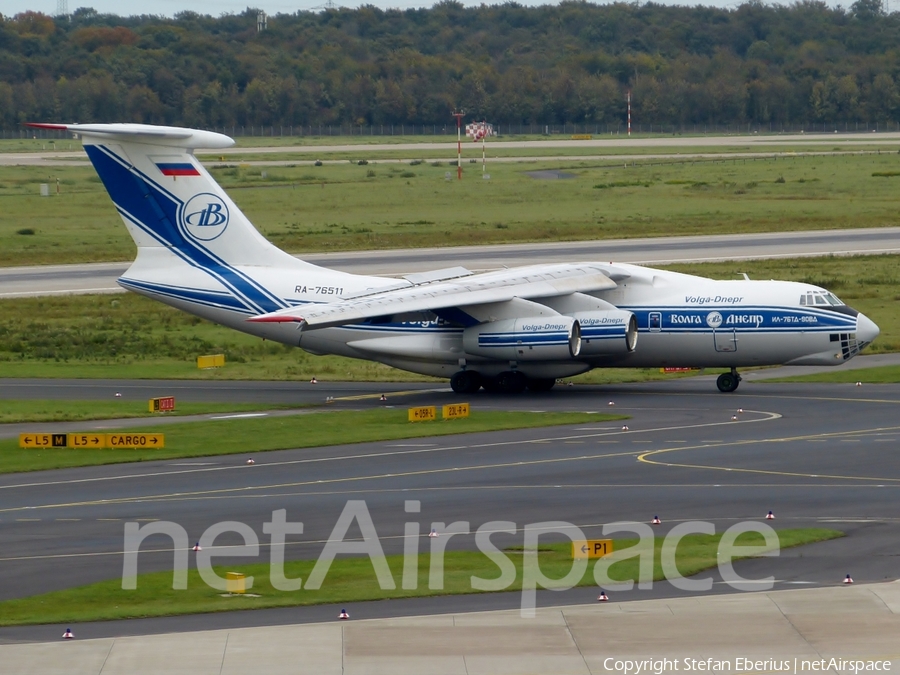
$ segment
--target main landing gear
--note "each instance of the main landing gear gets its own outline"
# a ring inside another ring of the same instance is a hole
[[[724,393],[728,393],[733,392],[737,389],[742,378],[737,372],[736,368],[731,368],[731,372],[721,374],[717,379],[717,386],[720,391]]]
[[[523,392],[526,388],[533,392],[547,392],[555,385],[555,378],[529,378],[519,371],[505,371],[494,377],[481,376],[477,371],[463,370],[455,373],[450,379],[450,386],[456,394],[471,394],[476,393],[482,385],[488,393],[517,394]]]
[[[482,379],[479,373],[475,371],[462,370],[455,373],[450,379],[450,385],[454,392],[460,394],[467,394],[476,393],[482,385]]]

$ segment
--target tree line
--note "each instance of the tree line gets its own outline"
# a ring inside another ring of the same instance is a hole
[[[732,9],[617,3],[601,5],[569,0],[555,6],[524,7],[514,2],[468,8],[453,0],[443,0],[429,9],[383,10],[369,6],[275,15],[258,32],[256,9],[215,18],[186,11],[173,17],[104,15],[83,7],[67,17],[50,17],[33,11],[0,18],[0,128],[13,129],[25,121],[101,122],[121,121],[211,127],[417,124],[446,126],[454,109],[501,124],[621,124],[625,119],[625,94],[631,90],[633,117],[645,124],[673,126],[740,124],[787,126],[809,123],[897,122],[900,118],[900,13],[886,14],[880,0],[858,0],[849,9],[828,7],[823,1],[803,0],[785,7],[752,0]]]

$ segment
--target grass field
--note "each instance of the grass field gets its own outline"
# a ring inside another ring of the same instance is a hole
[[[55,422],[112,419],[131,418],[150,418],[159,417],[159,413],[153,413],[148,410],[148,402],[122,399],[104,400],[20,400],[0,399],[0,423],[4,424],[28,422]],[[213,413],[243,412],[286,408],[286,406],[256,403],[195,403],[178,401],[175,412],[165,413],[165,417],[175,417]]]
[[[625,160],[646,166],[711,164],[726,161],[770,161],[778,154],[778,160],[796,159],[802,156],[839,156],[891,154],[892,149],[876,146],[862,146],[838,147],[799,145],[719,146],[631,146],[605,145],[537,146],[510,143],[492,145],[486,152],[488,166],[494,166],[494,160],[515,160],[519,162],[586,160],[596,167],[623,168]],[[231,166],[244,162],[281,163],[288,165],[292,162],[308,166],[317,160],[358,164],[363,159],[368,165],[403,165],[418,160],[455,169],[457,162],[455,141],[442,143],[440,148],[415,147],[402,149],[387,145],[352,145],[340,148],[315,146],[282,148],[237,148],[225,153],[200,154],[201,160],[208,166],[216,168],[223,164]],[[481,172],[481,146],[465,146],[461,157],[465,175],[471,171]]]
[[[189,571],[187,590],[172,590],[172,572],[139,575],[136,590],[123,590],[119,579],[37,596],[0,602],[0,625],[66,623],[292,606],[327,604],[345,605],[368,600],[473,593],[471,578],[493,579],[498,577],[498,567],[480,552],[448,551],[444,560],[444,589],[428,589],[430,557],[425,553],[419,556],[417,589],[401,589],[403,556],[388,556],[386,560],[398,589],[380,590],[369,558],[338,558],[332,565],[320,590],[276,591],[270,583],[268,563],[214,569],[223,578],[226,571],[240,571],[255,578],[250,592],[260,597],[225,597],[204,584],[195,568]],[[686,535],[676,549],[676,565],[681,576],[691,576],[717,565],[717,548],[721,535]],[[563,579],[572,567],[569,544],[541,545],[536,555],[541,572],[551,579]],[[778,531],[780,549],[844,536],[839,531],[825,529],[799,529]],[[638,561],[634,558],[613,563],[608,576],[616,581],[639,580]],[[315,561],[292,561],[285,564],[285,577],[307,579]],[[506,550],[505,554],[516,569],[516,579],[507,590],[521,590],[524,556],[522,551]],[[656,538],[653,581],[664,579],[659,557],[663,538]],[[747,533],[738,537],[737,544],[759,546],[764,542],[757,533]],[[594,564],[589,564],[578,586],[595,585],[593,574]],[[623,550],[637,543],[637,540],[616,540],[616,550]]]
[[[229,419],[154,426],[148,421],[147,427],[129,428],[128,433],[153,432],[165,434],[165,449],[23,449],[18,447],[18,439],[0,440],[0,473],[5,473],[165,459],[249,453],[280,449],[317,447],[367,442],[560,425],[599,422],[624,419],[628,416],[584,413],[523,413],[474,410],[469,418],[416,423],[408,422],[406,409],[379,408],[374,410],[321,412],[276,417]]]
[[[815,374],[766,380],[770,382],[806,382],[853,383],[860,382],[864,384],[887,384],[900,382],[900,366],[882,366],[884,367],[819,373]]]
[[[410,165],[390,164],[260,167],[225,167],[211,171],[262,232],[279,247],[298,252],[490,243],[866,227],[894,225],[900,201],[900,155],[886,152],[880,155],[800,156],[784,159],[628,163],[628,167],[574,157],[554,162],[495,164],[489,166],[491,181],[480,180],[480,166],[470,165],[464,181],[446,180],[447,163]],[[132,259],[135,249],[92,168],[1,167],[0,172],[0,266]],[[575,176],[571,179],[535,180],[525,172],[544,168],[562,170]],[[40,198],[39,183],[49,182],[54,190],[59,177],[61,194]],[[477,199],[472,199],[473,181],[477,181]]]
[[[0,299],[0,373],[6,377],[235,379],[308,380],[314,376],[320,380],[409,381],[445,382],[409,374],[375,363],[329,356],[321,357],[220,327],[135,294]],[[900,351],[900,314],[895,309],[900,296],[900,269],[897,256],[868,256],[675,265],[671,269],[716,278],[735,278],[740,271],[758,279],[774,278],[809,282],[829,288],[846,302],[870,317],[881,327],[881,335],[865,353]],[[608,369],[594,371],[572,379],[577,382],[600,383],[672,379],[654,369],[638,370]],[[225,353],[225,368],[198,371],[195,357],[210,353]]]

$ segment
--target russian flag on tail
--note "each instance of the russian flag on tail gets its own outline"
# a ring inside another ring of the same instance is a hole
[[[157,162],[156,166],[164,176],[198,176],[201,174],[191,162]]]

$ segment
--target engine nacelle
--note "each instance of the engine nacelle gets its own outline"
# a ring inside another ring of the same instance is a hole
[[[578,321],[572,316],[550,316],[518,318],[480,324],[466,329],[463,334],[463,345],[466,353],[503,361],[528,361],[567,360],[579,355],[581,348],[581,330]]]
[[[581,356],[597,356],[627,353],[635,350],[638,336],[638,330],[636,318],[631,312],[617,309],[613,310],[582,312],[577,312],[572,315],[580,324],[582,341]]]

